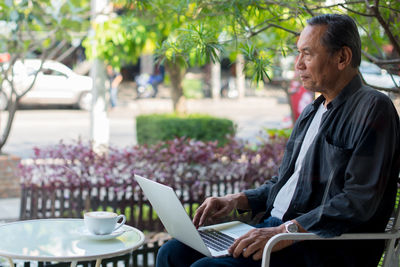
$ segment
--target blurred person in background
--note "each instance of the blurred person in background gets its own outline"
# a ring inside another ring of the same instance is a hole
[[[165,74],[165,70],[164,66],[160,64],[156,64],[153,74],[150,76],[149,81],[153,88],[153,94],[152,96],[153,98],[157,96],[158,92],[158,85],[162,83],[164,80]]]
[[[121,82],[123,78],[121,74],[115,71],[111,65],[107,65],[106,69],[107,73],[108,80],[109,84],[109,88],[110,104],[112,108],[116,106],[117,105],[118,91],[118,87]]]

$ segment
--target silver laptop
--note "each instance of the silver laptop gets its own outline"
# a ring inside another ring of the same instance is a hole
[[[158,215],[164,226],[170,235],[176,239],[196,250],[208,257],[217,257],[229,255],[227,250],[235,239],[246,233],[255,227],[237,221],[201,227],[197,230],[183,207],[176,194],[172,188],[150,180],[135,174],[135,178]]]

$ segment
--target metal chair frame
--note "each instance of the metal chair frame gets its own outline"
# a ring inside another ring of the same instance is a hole
[[[386,244],[383,256],[383,260],[382,267],[388,267],[399,266],[399,248],[397,240],[400,238],[400,204],[397,204],[397,207],[395,207],[395,214],[392,225],[386,232],[382,233],[354,233],[342,234],[341,236],[329,238],[324,238],[312,233],[285,233],[279,234],[271,238],[267,243],[264,248],[261,267],[269,267],[270,260],[272,249],[276,243],[282,240],[324,240],[328,241],[333,240],[363,240],[382,239],[386,240]]]

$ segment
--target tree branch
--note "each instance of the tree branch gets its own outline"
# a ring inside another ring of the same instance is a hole
[[[372,46],[376,47],[375,48],[380,54],[383,59],[384,55],[381,50],[381,48],[376,42],[374,38],[372,38],[371,33],[370,35],[371,30],[367,30],[363,25],[356,21],[356,23],[358,26],[358,27],[362,29],[370,40]]]
[[[303,5],[306,11],[312,16],[314,16],[314,12],[309,8],[304,0],[302,0]]]
[[[56,61],[60,61],[61,62],[66,58],[72,54],[78,47],[79,46],[70,46],[67,50],[55,59]]]
[[[349,11],[355,14],[366,17],[373,17],[375,16],[367,13],[362,13],[354,10],[348,7],[343,4],[339,4],[338,6],[340,6],[348,11]]]
[[[390,92],[392,93],[399,94],[400,96],[400,89],[399,87],[391,88],[384,88],[376,86],[369,85],[368,83],[364,83],[371,87],[380,91]]]
[[[365,84],[377,90],[399,94],[400,96],[400,88],[398,84],[394,81],[393,76],[391,76],[393,82],[396,87],[392,88],[385,88],[377,86],[374,86],[367,83],[364,78],[359,71],[359,74],[364,83]]]
[[[397,40],[394,36],[389,26],[384,19],[381,14],[379,10],[379,0],[375,0],[375,4],[374,5],[370,5],[368,0],[365,0],[366,4],[367,4],[367,8],[369,8],[373,13],[383,28],[393,46],[394,50],[399,54],[400,54],[400,45]]]
[[[250,32],[252,33],[248,36],[247,37],[249,38],[254,36],[268,29],[269,28],[274,27],[285,31],[293,34],[297,36],[301,34],[297,32],[283,27],[279,25],[271,23],[269,23],[269,24],[254,32]]]
[[[14,85],[13,88],[12,88],[16,96],[16,102],[20,102],[18,101],[29,92],[33,87],[37,79],[38,74],[42,69],[44,62],[45,61],[47,57],[46,58],[46,53],[43,53],[41,59],[41,63],[39,68],[35,74],[35,76],[31,84],[20,94],[15,90]]]
[[[55,57],[64,47],[67,43],[67,41],[66,40],[62,40],[62,41],[58,43],[56,47],[52,50],[48,57],[50,58],[48,59],[52,59],[55,58]]]
[[[365,3],[365,0],[361,0],[357,1],[345,1],[345,3],[341,3],[328,5],[324,5],[316,7],[315,9],[329,9],[340,6],[345,5],[355,5]]]
[[[380,8],[385,8],[391,11],[398,13],[400,13],[400,9],[396,9],[389,6],[380,6]]]
[[[363,50],[362,49],[362,54],[369,60],[375,64],[380,65],[380,66],[387,65],[400,64],[400,58],[392,59],[380,59],[376,57],[375,57],[368,53]]]

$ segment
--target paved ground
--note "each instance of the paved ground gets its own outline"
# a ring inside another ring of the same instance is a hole
[[[232,119],[238,126],[238,137],[255,142],[262,128],[279,128],[284,124],[284,120],[290,115],[290,109],[286,100],[285,94],[282,90],[270,89],[258,94],[240,100],[232,99],[223,99],[216,101],[211,99],[187,100],[188,113],[205,113],[216,116]],[[15,154],[23,158],[29,158],[34,145],[44,145],[57,142],[62,139],[67,141],[71,139],[84,138],[89,138],[89,112],[74,110],[48,110],[26,110],[18,111],[9,141],[4,148],[4,152]],[[172,111],[172,101],[166,96],[167,92],[161,92],[161,97],[154,99],[143,99],[135,100],[128,88],[120,92],[119,106],[109,111],[110,127],[110,143],[120,146],[136,145],[136,133],[134,117],[140,114]],[[19,199],[0,199],[0,222],[15,220],[19,217]]]
[[[3,222],[11,221],[15,221],[19,218],[20,204],[20,199],[18,198],[9,198],[5,199],[0,199],[0,224]]]

